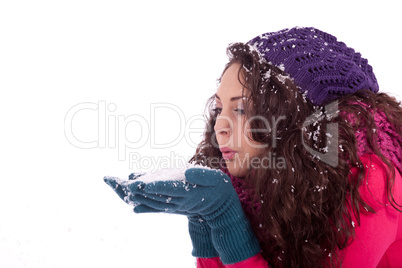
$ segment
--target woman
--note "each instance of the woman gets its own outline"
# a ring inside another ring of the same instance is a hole
[[[189,229],[199,267],[272,267],[333,267],[358,265],[362,267],[396,267],[402,263],[399,253],[402,249],[402,219],[401,215],[402,193],[402,108],[396,100],[383,93],[378,93],[378,85],[371,67],[359,54],[329,34],[313,28],[294,28],[261,35],[244,44],[236,43],[228,48],[229,61],[223,73],[218,90],[211,100],[211,109],[204,137],[191,161],[215,169],[221,169],[227,176],[215,170],[191,168],[186,171],[186,180],[179,184],[173,181],[148,184],[138,181],[124,182],[111,178],[105,179],[125,201],[135,205],[135,212],[166,212],[188,215]],[[229,177],[232,184],[225,183]]]

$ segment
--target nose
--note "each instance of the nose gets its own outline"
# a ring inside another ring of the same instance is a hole
[[[225,140],[229,138],[232,132],[232,126],[230,118],[221,114],[217,117],[215,124],[214,129],[217,136],[218,142],[220,145],[223,138],[224,141]]]

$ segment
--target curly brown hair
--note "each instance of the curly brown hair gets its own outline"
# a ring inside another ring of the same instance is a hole
[[[307,267],[340,266],[342,261],[338,252],[347,246],[354,237],[353,218],[357,219],[359,225],[360,206],[365,207],[369,212],[376,213],[360,196],[358,191],[365,175],[365,170],[358,156],[358,146],[355,134],[358,131],[375,129],[374,113],[379,110],[383,111],[390,123],[394,125],[398,135],[402,136],[402,107],[395,99],[384,93],[375,93],[363,90],[352,95],[342,96],[337,100],[337,111],[329,111],[323,106],[314,106],[297,87],[289,76],[282,69],[260,59],[259,54],[244,43],[234,43],[227,48],[229,62],[221,75],[234,63],[241,63],[238,75],[239,80],[248,91],[246,109],[247,118],[258,118],[250,122],[250,129],[263,129],[267,127],[261,118],[273,119],[278,118],[275,131],[254,131],[250,139],[267,145],[260,158],[273,155],[284,158],[286,166],[271,165],[268,169],[263,162],[258,166],[253,165],[252,169],[244,179],[255,193],[255,202],[260,204],[258,211],[249,216],[255,233],[260,242],[263,257],[274,267]],[[223,159],[217,143],[214,127],[217,116],[214,112],[213,105],[214,95],[207,104],[208,116],[204,137],[191,161],[214,168],[222,168],[218,159]],[[367,131],[367,146],[389,167],[388,182],[388,199],[394,208],[401,211],[401,206],[394,201],[392,194],[392,187],[395,176],[393,165],[383,154],[375,141],[376,131]],[[330,136],[326,134],[328,124],[337,124],[338,133],[333,133],[337,139],[336,165],[331,165],[307,151],[306,147],[313,148],[315,151],[325,153]],[[352,167],[359,168],[358,176],[351,178],[350,173]],[[304,122],[316,114],[317,120],[308,125]],[[351,123],[351,114],[355,115],[354,119]]]

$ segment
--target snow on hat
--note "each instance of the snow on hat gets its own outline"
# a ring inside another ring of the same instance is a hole
[[[248,44],[255,48],[260,54],[264,58],[269,62],[277,66],[285,68],[285,72],[291,76],[301,91],[306,93],[306,97],[315,105],[323,105],[338,98],[343,95],[350,94],[365,89],[375,92],[379,90],[376,78],[371,67],[366,59],[362,58],[361,54],[348,47],[342,42],[337,41],[337,38],[329,34],[314,28],[303,28],[297,27],[290,29],[286,29],[276,32],[265,33],[250,40]]]

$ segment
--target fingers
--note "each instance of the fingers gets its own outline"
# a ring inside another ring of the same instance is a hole
[[[122,187],[120,179],[115,177],[109,177],[105,176],[104,179],[105,183],[109,185],[118,195],[124,202],[127,195],[127,191]]]
[[[187,182],[199,185],[206,186],[214,186],[220,182],[222,181],[226,182],[231,180],[230,179],[226,174],[219,170],[214,169],[200,168],[191,168],[186,170],[185,174]]]
[[[135,180],[142,176],[146,174],[147,173],[136,172],[135,173],[131,173],[129,176],[129,180]]]
[[[149,202],[153,202],[162,204],[177,204],[181,202],[183,198],[179,197],[174,197],[156,194],[142,193],[144,194],[138,194],[130,195],[129,198],[132,203],[137,204],[142,203],[146,204]]]
[[[191,184],[184,182],[186,181],[157,181],[159,182],[147,183],[142,191],[151,194],[156,194],[168,196],[173,197],[181,197],[185,196],[190,189],[195,187],[196,186]]]
[[[133,207],[135,208],[132,210],[136,213],[155,213],[166,212],[164,211],[160,211],[162,210],[152,208],[145,205],[140,204]]]
[[[142,207],[146,207],[154,210],[160,212],[172,212],[177,211],[178,207],[177,203],[176,205],[177,200],[173,201],[172,203],[173,198],[160,196],[151,196],[135,195],[130,197],[131,200],[135,207],[133,212],[136,212],[136,208],[141,210]]]
[[[130,181],[122,180],[116,177],[109,177],[105,176],[104,179],[105,183],[109,185],[116,193],[122,200],[129,204],[132,204],[132,200],[131,202],[130,197],[131,196],[135,193],[141,193],[141,189],[145,188],[145,183],[137,181]]]
[[[116,177],[114,177],[104,176],[104,180],[106,184],[107,183],[110,187],[114,189],[117,183],[117,181],[121,180],[120,179]]]

